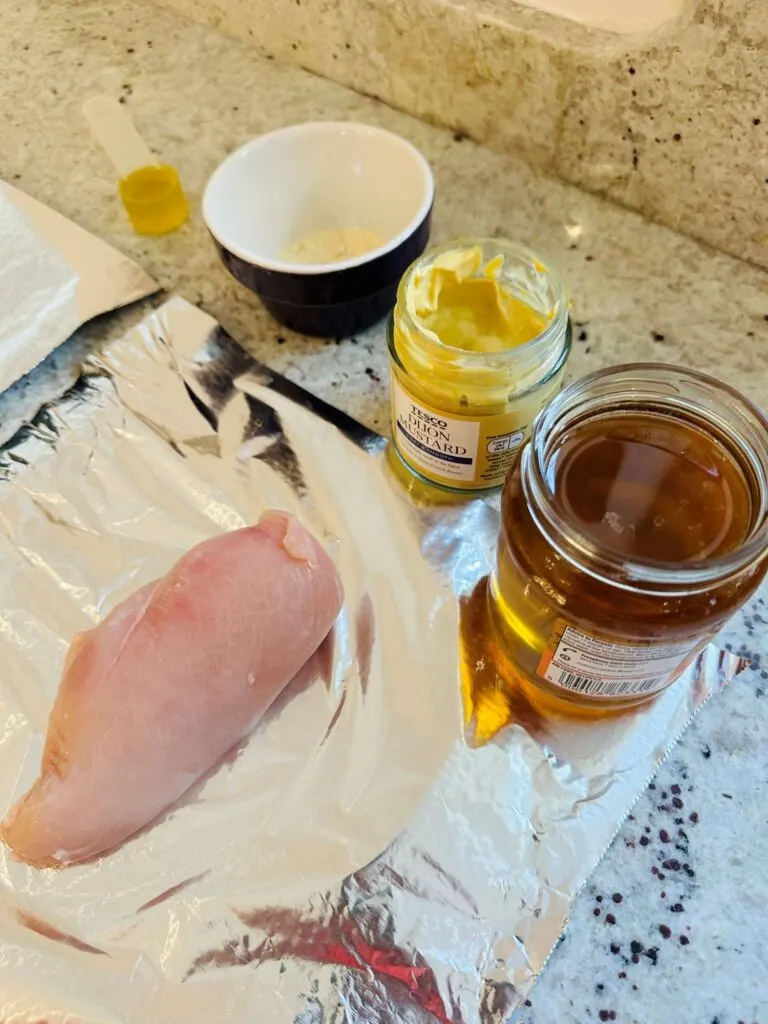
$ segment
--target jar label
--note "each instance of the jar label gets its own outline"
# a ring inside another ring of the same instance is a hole
[[[444,485],[468,489],[490,488],[502,484],[515,455],[526,439],[529,423],[521,421],[521,410],[482,417],[467,417],[444,413],[418,400],[403,387],[396,374],[392,373],[392,417],[393,437],[398,450],[406,462],[428,479]]]
[[[588,696],[624,697],[652,693],[662,689],[684,670],[699,646],[701,641],[690,641],[671,643],[626,644],[603,640],[580,631],[558,619],[550,642],[543,655],[537,671],[542,678],[564,689]]]

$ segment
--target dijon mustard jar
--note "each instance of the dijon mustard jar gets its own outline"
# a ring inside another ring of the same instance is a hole
[[[565,289],[557,274],[528,249],[504,239],[471,239],[452,242],[429,250],[410,267],[401,281],[388,332],[391,378],[391,420],[394,453],[413,475],[429,485],[454,491],[484,491],[501,485],[519,449],[528,438],[535,415],[560,388],[572,340]]]

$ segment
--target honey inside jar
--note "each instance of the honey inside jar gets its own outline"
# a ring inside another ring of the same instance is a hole
[[[711,434],[690,423],[651,412],[637,412],[578,425],[560,440],[551,456],[550,469],[554,491],[566,514],[575,522],[582,533],[604,548],[633,559],[643,559],[674,567],[725,554],[740,546],[749,533],[753,511],[752,494],[741,467],[725,445]]]
[[[768,567],[768,420],[732,390],[697,373],[652,365],[601,372],[571,386],[542,414],[531,441],[509,477],[502,500],[502,524],[491,601],[491,612],[520,678],[550,708],[593,714],[619,709],[648,699],[671,683],[758,585]]]

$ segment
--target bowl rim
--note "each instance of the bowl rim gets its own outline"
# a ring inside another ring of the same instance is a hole
[[[255,267],[278,273],[306,276],[334,273],[367,264],[395,250],[416,232],[432,209],[435,193],[435,181],[431,166],[416,146],[399,134],[377,126],[355,121],[311,121],[285,126],[256,136],[229,154],[215,169],[208,180],[203,194],[202,205],[203,218],[211,235],[224,249]],[[213,190],[232,164],[273,137],[280,135],[301,134],[309,129],[336,132],[350,129],[355,132],[388,136],[404,148],[422,170],[424,178],[424,193],[417,212],[400,232],[385,243],[357,257],[321,264],[296,263],[267,257],[227,240],[221,232],[215,229],[210,216]]]

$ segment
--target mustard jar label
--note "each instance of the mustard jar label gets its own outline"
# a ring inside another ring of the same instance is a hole
[[[464,417],[446,414],[415,399],[392,374],[392,415],[394,442],[402,458],[422,475],[433,482],[468,489],[501,486],[517,451],[525,441],[527,424],[521,424],[519,414],[509,413],[483,417]]]

